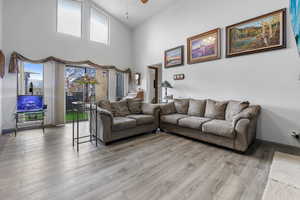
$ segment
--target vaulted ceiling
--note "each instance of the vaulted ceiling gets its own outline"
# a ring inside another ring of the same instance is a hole
[[[107,12],[120,20],[131,27],[134,27],[138,25],[147,19],[158,13],[172,4],[179,0],[149,0],[148,3],[144,4],[141,3],[140,0],[92,0]],[[129,17],[127,20],[126,16],[127,9],[128,7]]]

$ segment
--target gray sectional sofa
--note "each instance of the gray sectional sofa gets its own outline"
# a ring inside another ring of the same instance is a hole
[[[96,134],[96,124],[97,122],[97,134],[98,138],[105,144],[111,143],[111,142],[125,138],[149,132],[153,132],[157,130],[159,126],[159,113],[160,109],[159,105],[150,104],[144,103],[140,100],[124,100],[117,102],[110,102],[106,100],[98,102],[97,112],[94,110],[92,113],[90,123],[91,121],[91,130],[94,135]]]
[[[209,100],[179,99],[175,99],[174,102],[163,105],[161,104],[160,127],[163,131],[177,134],[199,140],[225,147],[242,152],[246,151],[256,138],[256,129],[257,119],[260,112],[260,106],[255,105],[251,105],[247,102],[237,101],[228,101],[220,102],[208,99]]]
[[[97,133],[98,137],[103,143],[107,144],[114,141],[132,136],[155,131],[159,128],[166,132],[173,133],[214,144],[242,152],[245,152],[254,141],[256,137],[256,129],[257,121],[260,111],[260,106],[255,105],[251,105],[247,102],[230,100],[222,102],[212,100],[176,99],[172,102],[167,104],[159,105],[143,103],[139,100],[125,100],[117,102],[100,101],[98,105],[97,110],[92,112],[91,125],[91,129],[94,135],[97,123]]]

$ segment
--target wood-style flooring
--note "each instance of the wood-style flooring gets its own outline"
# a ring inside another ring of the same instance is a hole
[[[20,132],[16,138],[9,135],[0,136],[0,200],[27,200],[50,200],[54,199],[65,200],[165,200],[208,200],[212,199],[229,200],[260,200],[266,184],[272,158],[275,151],[300,154],[297,149],[257,141],[247,154],[239,154],[235,152],[185,138],[163,133],[155,134],[148,134],[115,143],[108,146],[101,145],[97,147],[89,143],[81,145],[79,153],[72,146],[72,128],[69,124],[64,127],[48,128],[43,136],[41,130],[33,130]],[[87,124],[82,123],[81,131],[87,133],[88,128]]]

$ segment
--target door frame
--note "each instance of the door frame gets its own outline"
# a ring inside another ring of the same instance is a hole
[[[148,69],[153,70],[155,70],[155,86],[154,84],[155,92],[155,102],[153,103],[159,103],[159,87],[158,83],[159,75],[159,67],[162,67],[162,63],[157,63],[159,64],[156,64],[148,66]],[[149,83],[152,84],[154,83]]]
[[[76,68],[84,70],[84,74],[88,73],[87,72],[87,69],[94,69],[95,71],[95,75],[97,75],[97,68],[93,67],[94,66],[82,65],[65,65],[64,70],[64,80],[66,80],[66,76],[65,71],[67,68]],[[67,110],[66,91],[64,93],[65,97],[64,95],[65,103],[64,107],[65,113],[65,123],[72,123],[72,120],[66,120],[66,118],[68,110]],[[86,94],[87,96],[88,92],[87,84],[86,84],[82,87],[84,87],[83,92],[83,100],[85,103]],[[87,119],[81,119],[78,121],[88,121],[88,117]],[[96,87],[95,89],[95,94],[96,92]],[[64,87],[65,89],[65,86]],[[96,98],[96,95],[95,96]]]

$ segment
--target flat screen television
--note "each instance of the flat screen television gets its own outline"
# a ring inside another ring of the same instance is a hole
[[[17,98],[17,111],[20,112],[30,112],[43,110],[43,96],[31,95],[19,95]]]

